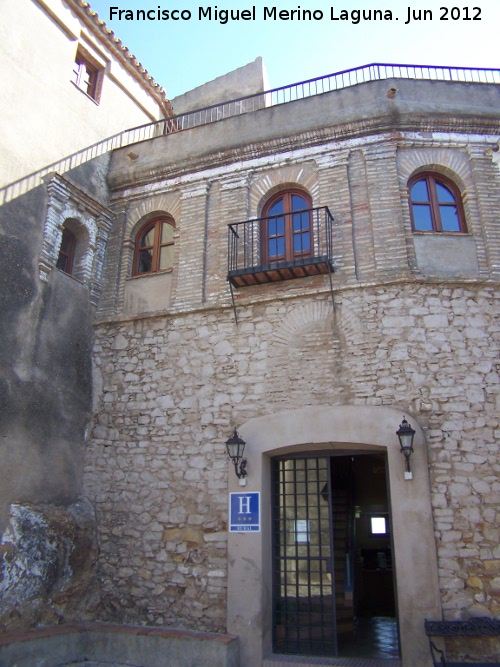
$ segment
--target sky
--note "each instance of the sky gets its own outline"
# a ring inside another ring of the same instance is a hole
[[[248,0],[223,0],[216,5],[199,0],[88,0],[91,7],[160,85],[166,89],[168,98],[172,98],[254,60],[263,57],[271,89],[371,63],[389,63],[494,68],[500,68],[500,0],[436,0],[330,0],[304,0],[300,4],[283,0]],[[215,10],[247,10],[250,20],[230,20],[224,24]],[[182,12],[185,19],[158,19],[158,13],[175,11]],[[137,9],[149,12],[150,19],[142,20],[136,15]],[[317,19],[307,20],[301,12],[309,9]],[[373,11],[382,10],[385,20],[374,19]],[[372,19],[362,18],[363,9],[366,17],[371,9]],[[360,21],[356,22],[358,11],[361,15]]]

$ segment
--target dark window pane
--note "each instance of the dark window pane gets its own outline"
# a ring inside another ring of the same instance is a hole
[[[426,180],[420,180],[413,185],[411,189],[411,197],[412,201],[429,201],[429,197],[427,184]]]
[[[76,242],[75,236],[71,230],[64,227],[62,236],[60,250],[56,264],[57,268],[66,273],[72,274],[73,268],[73,261]]]
[[[152,227],[144,233],[141,239],[140,246],[140,247],[144,248],[145,247],[152,247],[154,244],[154,239],[155,229],[156,228]]]
[[[415,203],[412,207],[413,213],[414,225],[414,229],[418,231],[432,231],[433,229],[430,205],[415,205]]]
[[[68,256],[64,254],[60,253],[56,264],[56,267],[60,270],[64,272],[67,272],[68,259]]]
[[[307,204],[306,200],[302,197],[298,195],[293,194],[292,197],[292,211],[307,209]]]
[[[142,250],[139,252],[138,267],[137,274],[152,272],[152,264],[153,256],[151,250]]]
[[[456,206],[448,206],[443,205],[439,206],[441,219],[442,231],[447,232],[460,232],[460,223]]]
[[[64,230],[63,232],[61,244],[61,252],[66,253],[66,254],[70,252],[72,248],[74,241],[74,237],[72,233],[68,230]]]
[[[450,190],[442,184],[436,182],[436,188],[437,198],[440,203],[447,203],[445,202],[453,203],[455,202],[455,198]]]

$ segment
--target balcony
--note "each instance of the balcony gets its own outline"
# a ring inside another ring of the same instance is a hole
[[[228,226],[228,272],[227,279],[233,287],[237,288],[324,274],[331,275],[333,271],[332,256],[332,241],[333,219],[328,207],[318,207],[230,224]]]

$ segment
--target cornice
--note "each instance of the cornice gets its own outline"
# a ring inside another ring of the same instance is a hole
[[[134,169],[111,172],[108,183],[112,191],[117,191],[131,187],[137,188],[145,185],[178,178],[188,173],[192,175],[207,170],[255,159],[265,158],[270,155],[295,151],[328,143],[341,143],[351,140],[358,140],[364,137],[379,135],[381,141],[393,142],[397,141],[400,146],[403,141],[405,132],[420,134],[423,142],[430,141],[426,136],[434,133],[454,135],[470,135],[483,136],[500,134],[500,120],[495,116],[483,118],[455,117],[442,114],[431,115],[418,113],[403,113],[396,118],[392,115],[382,116],[321,128],[316,128],[297,134],[288,134],[260,141],[199,154],[183,160],[177,151],[175,161],[170,163],[141,166],[138,160],[134,165]],[[169,141],[173,136],[182,137],[182,132],[173,135],[155,138],[148,141]],[[189,132],[208,131],[209,125],[185,130]],[[141,145],[147,155],[147,143]],[[218,122],[230,122],[231,118]],[[444,142],[441,136],[438,144]]]
[[[100,219],[106,227],[111,227],[111,222],[114,216],[114,212],[104,204],[90,194],[81,186],[77,185],[67,178],[56,172],[53,172],[46,175],[43,179],[46,184],[49,195],[53,193],[56,198],[62,200],[67,200],[76,203],[78,207],[88,211],[91,215]]]

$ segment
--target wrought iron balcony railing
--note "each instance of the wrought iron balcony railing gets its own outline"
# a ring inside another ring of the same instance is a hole
[[[228,281],[236,288],[321,274],[330,274],[334,271],[332,262],[333,246],[332,242],[333,218],[328,207],[320,207],[228,224]]]

